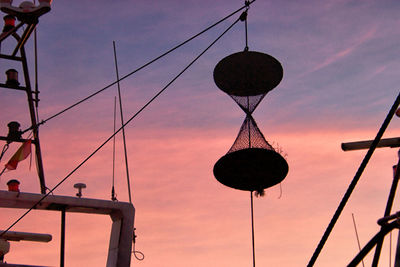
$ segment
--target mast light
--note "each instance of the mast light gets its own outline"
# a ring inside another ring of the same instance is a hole
[[[14,69],[8,69],[6,72],[6,78],[7,76],[6,84],[10,86],[19,86],[18,75],[18,71]]]
[[[16,192],[20,192],[19,187],[20,182],[18,180],[14,179],[11,180],[7,182],[8,190],[9,191]]]
[[[13,28],[15,27],[15,20],[16,20],[14,16],[12,15],[7,15],[3,17],[4,21],[4,23],[3,32],[7,32]]]
[[[12,121],[7,125],[9,129],[9,131],[7,137],[7,142],[11,143],[13,141],[17,141],[21,139],[21,137],[20,124],[16,121]]]

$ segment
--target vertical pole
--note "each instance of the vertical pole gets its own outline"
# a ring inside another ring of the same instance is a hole
[[[64,267],[65,257],[65,208],[62,208],[61,213],[61,241],[60,258],[60,267]]]
[[[35,146],[37,169],[40,183],[41,193],[46,195],[46,188],[44,174],[43,163],[41,153],[39,138],[39,132],[36,118],[37,116],[35,112],[34,101],[32,95],[33,93],[31,87],[28,69],[26,56],[24,47],[21,47],[20,50],[22,59],[22,63],[24,74],[25,83],[27,96],[31,120],[33,134],[33,138]],[[36,101],[38,100],[36,95]]]
[[[397,246],[395,258],[395,262],[394,267],[400,267],[400,230],[399,232]]]
[[[389,267],[393,266],[392,265],[391,263],[392,259],[392,232],[390,232],[390,239],[389,243],[390,241],[389,248]]]
[[[116,201],[117,199],[115,195],[115,158],[115,134],[113,137],[113,155],[112,172],[112,186],[111,199],[112,201]],[[115,133],[116,129],[116,95],[114,98],[114,118],[113,129],[113,133]]]
[[[254,228],[254,220],[253,203],[253,191],[250,191],[251,201],[251,218],[252,234],[252,247],[253,263],[253,267],[255,267],[255,245]]]
[[[394,175],[387,203],[386,208],[384,213],[384,217],[390,215],[394,200],[399,180],[400,173],[398,172],[397,167],[400,163],[400,158],[399,156],[399,161],[397,165],[393,166],[393,175]],[[382,239],[378,241],[376,247],[374,256],[373,261],[371,266],[373,267],[377,267],[379,262],[380,255],[383,244],[384,239],[382,236]],[[400,154],[400,149],[399,152]],[[397,253],[396,256],[397,258]]]
[[[123,112],[121,95],[120,88],[119,76],[118,67],[117,56],[116,54],[115,41],[113,41],[114,56],[116,71],[117,80],[118,92],[119,99],[120,113],[121,123],[122,127],[124,125]],[[130,180],[129,173],[128,160],[126,144],[125,127],[123,127],[122,130],[123,139],[125,162],[127,179],[127,183],[129,199],[129,203],[132,203],[131,195]]]

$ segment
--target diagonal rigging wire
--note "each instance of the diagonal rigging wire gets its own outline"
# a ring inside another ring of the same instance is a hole
[[[166,85],[155,95],[141,108],[132,116],[116,131],[108,138],[96,149],[88,156],[76,167],[47,193],[41,199],[22,215],[4,231],[0,233],[0,238],[22,219],[48,196],[72,175],[76,171],[83,165],[103,147],[117,134],[128,124],[136,117],[148,106],[160,95],[176,80],[189,68],[207,51],[241,19],[238,18],[220,35],[205,49],[196,57],[180,72]]]
[[[138,68],[129,73],[117,80],[99,90],[83,99],[68,107],[64,109],[44,120],[38,123],[36,127],[37,127],[56,117],[69,110],[102,92],[121,81],[127,78],[137,72],[141,70],[160,59],[165,56],[184,45],[194,39],[231,17],[239,12],[244,9],[248,8],[249,5],[257,0],[253,0],[251,1],[246,1],[245,5],[223,18],[205,29],[186,40],[172,48],[164,53]],[[32,128],[31,127],[23,131],[24,133]]]

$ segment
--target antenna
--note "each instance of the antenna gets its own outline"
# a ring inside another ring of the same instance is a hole
[[[357,242],[359,250],[360,251],[361,251],[361,247],[358,233],[356,224],[355,220],[354,213],[352,213],[352,218],[355,231]],[[363,259],[362,262],[363,267],[365,266],[364,263]]]
[[[115,195],[115,190],[114,186],[115,180],[115,134],[113,137],[113,153],[112,170],[112,187],[111,196],[111,200],[116,201],[117,199]],[[113,129],[113,133],[115,133],[116,129],[116,97],[114,97],[114,114]]]
[[[128,160],[126,144],[126,139],[124,123],[123,112],[121,95],[120,88],[119,76],[118,67],[117,57],[116,52],[115,41],[113,41],[114,55],[115,64],[117,80],[117,84],[119,100],[120,114],[122,129],[123,140],[125,161],[127,180],[127,186],[128,190],[129,202],[132,203],[131,195],[130,180],[129,173]]]
[[[75,195],[80,198],[82,197],[82,189],[86,188],[86,184],[82,183],[76,183],[75,185],[74,183],[74,188],[77,188],[78,189],[78,193]]]

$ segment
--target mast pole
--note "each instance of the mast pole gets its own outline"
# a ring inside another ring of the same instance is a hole
[[[25,86],[20,86],[17,80],[17,84],[0,84],[0,87],[25,91],[27,95],[27,99],[31,122],[31,127],[33,135],[33,143],[35,147],[36,162],[38,175],[40,184],[40,190],[42,194],[46,194],[46,189],[43,165],[40,146],[38,125],[37,118],[37,113],[35,109],[35,103],[39,102],[38,96],[38,92],[34,93],[32,90],[30,81],[28,65],[25,50],[25,44],[38,22],[39,20],[23,21],[17,26],[7,32],[1,36],[5,39],[5,38],[12,35],[18,42],[11,55],[0,54],[0,57],[8,60],[20,62],[21,63],[24,76]],[[21,37],[15,31],[24,24],[28,24]],[[23,142],[27,140],[20,138],[12,141]],[[11,141],[6,138],[0,136],[0,140],[4,140]],[[15,56],[19,50],[21,56]],[[3,39],[0,38],[0,44]],[[22,135],[25,132],[21,132]]]
[[[33,94],[31,87],[28,68],[25,51],[24,47],[23,45],[20,49],[22,61],[23,70],[24,74],[25,84],[30,114],[32,127],[33,137],[35,148],[36,159],[38,176],[39,176],[40,185],[41,193],[46,195],[46,188],[45,181],[43,164],[40,145],[38,125],[36,120],[37,116],[35,109],[34,101],[38,102],[38,96],[36,95],[35,101],[32,96]]]

